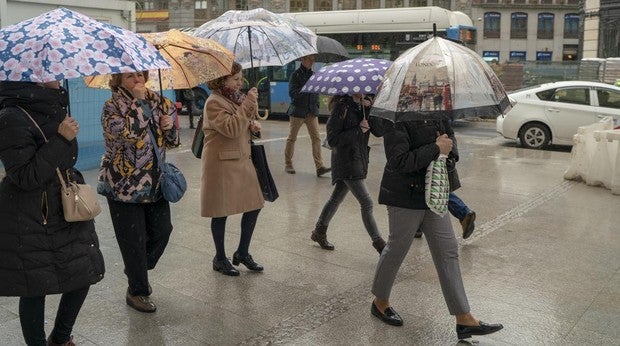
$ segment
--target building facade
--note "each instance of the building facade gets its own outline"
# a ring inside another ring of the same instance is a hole
[[[420,6],[436,6],[463,12],[472,18],[477,29],[477,52],[487,60],[500,62],[537,61],[573,61],[589,57],[620,57],[620,1],[616,0],[138,0],[136,4],[137,32],[165,31],[171,28],[197,27],[229,10],[242,10],[262,7],[276,13],[289,12],[324,11],[358,9],[413,7]]]

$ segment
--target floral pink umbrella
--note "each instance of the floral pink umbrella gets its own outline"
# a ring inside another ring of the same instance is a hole
[[[169,64],[158,51],[141,36],[130,31],[112,25],[97,21],[79,13],[63,8],[59,8],[10,26],[0,29],[0,81],[15,81],[48,82],[94,75],[130,72],[170,68]]]

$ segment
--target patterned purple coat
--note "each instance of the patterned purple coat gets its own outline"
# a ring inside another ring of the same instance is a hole
[[[151,203],[162,197],[159,188],[159,181],[160,173],[154,152],[151,138],[148,128],[149,124],[157,137],[157,142],[161,157],[165,159],[166,147],[173,147],[178,145],[178,129],[174,125],[172,129],[165,131],[159,127],[159,118],[165,114],[172,114],[174,110],[172,102],[166,98],[148,89],[146,99],[141,101],[132,97],[130,93],[120,87],[104,105],[101,119],[105,144],[105,152],[102,159],[97,190],[100,194],[118,201],[128,203]]]

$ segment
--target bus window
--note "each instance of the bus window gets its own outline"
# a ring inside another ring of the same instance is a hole
[[[270,67],[272,70],[272,76],[271,80],[274,81],[289,81],[291,75],[295,69],[295,64],[296,63],[292,62],[284,66],[276,66]]]

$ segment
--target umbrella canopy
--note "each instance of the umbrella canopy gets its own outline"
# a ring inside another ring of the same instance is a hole
[[[501,82],[486,62],[475,52],[458,44],[438,37],[434,37],[408,50],[396,59],[391,67],[386,73],[382,84],[374,102],[370,115],[384,118],[394,122],[423,119],[444,116],[451,118],[497,114],[503,113],[510,109],[511,104]]]
[[[301,92],[315,93],[331,95],[362,94],[373,94],[377,93],[377,89],[381,82],[386,71],[392,62],[388,60],[367,58],[356,58],[325,66],[314,73],[302,88]]]
[[[232,52],[213,40],[190,36],[176,29],[165,32],[141,34],[147,41],[157,48],[172,67],[159,73],[150,73],[148,84],[149,88],[174,89],[190,89],[202,83],[230,74],[234,58]],[[109,75],[85,77],[85,81],[88,87],[108,88]]]
[[[200,37],[213,39],[232,51],[235,55],[237,61],[245,68],[251,68],[257,66],[282,66],[303,56],[316,54],[316,35],[309,29],[293,19],[266,10],[261,8],[245,11],[227,11],[219,17],[207,22],[195,30],[194,35]]]
[[[63,8],[59,8],[28,20],[0,29],[0,80],[13,81],[46,82],[102,74],[130,72],[171,67],[157,50],[142,37],[128,30],[97,21],[79,13]]]
[[[338,62],[344,60],[349,59],[349,55],[344,46],[339,42],[331,38],[325,36],[317,35],[317,48],[318,54],[315,61],[319,62],[328,63]]]

